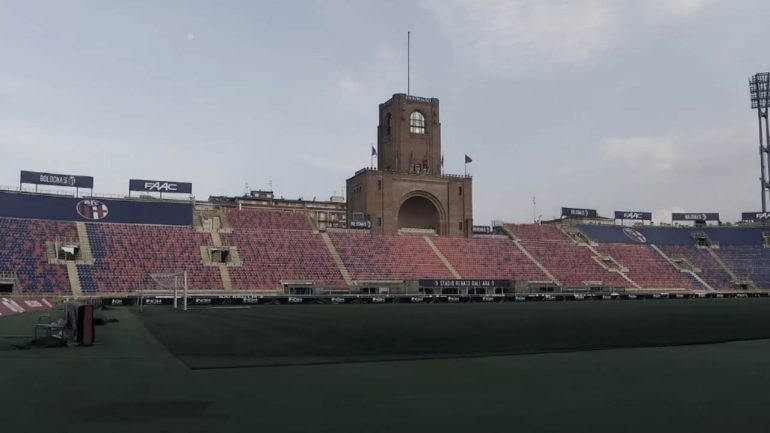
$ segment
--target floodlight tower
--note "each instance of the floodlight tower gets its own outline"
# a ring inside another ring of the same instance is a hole
[[[759,150],[761,169],[761,198],[762,212],[766,212],[767,201],[766,200],[770,187],[768,180],[770,177],[770,127],[768,124],[768,107],[770,104],[770,71],[756,74],[750,78],[749,83],[751,99],[751,108],[757,110],[758,120]],[[766,165],[769,171],[766,174]]]

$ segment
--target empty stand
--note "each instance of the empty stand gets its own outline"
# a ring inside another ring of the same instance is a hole
[[[439,278],[450,279],[454,278],[452,274],[430,247],[422,236],[400,235],[379,235],[367,232],[333,232],[330,236],[344,263],[355,280],[411,280],[425,278]]]
[[[78,240],[78,235],[74,223],[52,221],[0,218],[0,273],[15,273],[19,280],[23,293],[70,294],[71,290],[66,267],[60,264],[49,264],[46,242],[54,242],[58,240]]]
[[[227,212],[228,219],[233,229],[258,229],[281,230],[312,230],[312,226],[305,212],[295,211],[268,210],[258,209],[229,209]]]
[[[610,243],[608,244],[601,244],[597,247],[598,251],[611,257],[628,270],[627,275],[644,289],[682,289],[693,290],[700,287],[691,276],[677,269],[656,251],[647,245],[641,244]]]
[[[560,230],[559,226],[554,225],[528,224],[510,224],[505,226],[518,238],[522,240],[555,241],[562,241],[571,240]]]
[[[307,229],[309,225],[306,218],[303,226],[296,219],[288,223],[280,222],[279,227],[303,227],[299,229],[275,229],[257,228],[237,223],[232,233],[221,233],[223,243],[237,247],[242,261],[242,266],[228,269],[234,290],[280,290],[282,280],[312,280],[317,287],[341,287],[345,286],[342,276],[321,236]]]
[[[750,280],[759,288],[764,289],[770,289],[770,249],[760,245],[724,245],[716,252],[719,256],[734,272],[739,278]]]
[[[85,265],[78,265],[83,293],[131,292],[147,287],[150,282],[148,278],[149,273],[188,272],[188,287],[193,290],[207,290],[224,288],[217,267],[203,266],[200,253],[200,245],[211,245],[211,236],[206,233],[196,233],[192,227],[93,223],[86,225],[95,262],[93,266]]]
[[[603,286],[616,287],[626,287],[631,284],[616,272],[611,272],[600,265],[594,258],[594,253],[586,246],[578,244],[562,232],[558,226],[554,225],[524,224],[526,225],[507,225],[508,229],[517,237],[522,240],[521,245],[537,260],[542,264],[566,287],[585,287],[588,283],[601,282]]]
[[[726,290],[734,287],[731,276],[728,273],[709,253],[706,249],[698,248],[694,246],[672,245],[661,245],[657,246],[672,259],[685,259],[700,270],[699,275],[703,280],[713,288],[719,290]]]
[[[478,279],[509,279],[517,281],[549,281],[548,277],[507,238],[460,238],[436,237],[432,240],[446,258],[463,278]]]

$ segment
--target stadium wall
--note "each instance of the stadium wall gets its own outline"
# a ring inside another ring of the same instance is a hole
[[[193,221],[193,207],[191,202],[146,201],[98,198],[78,198],[74,197],[8,192],[0,192],[0,217],[55,220],[64,221],[81,221],[101,223],[153,224],[191,226]]]
[[[739,228],[735,227],[704,227],[682,228],[656,227],[631,227],[588,225],[578,225],[578,228],[590,238],[600,243],[615,243],[673,245],[682,245],[689,246],[695,244],[692,234],[697,233],[705,233],[713,241],[721,245],[763,245],[763,232],[768,231],[768,228],[758,227]]]

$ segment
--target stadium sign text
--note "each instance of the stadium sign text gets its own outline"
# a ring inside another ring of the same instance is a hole
[[[630,211],[614,211],[614,219],[629,220],[633,220],[652,221],[652,212]]]
[[[93,188],[93,177],[61,174],[56,174],[40,172],[25,171],[21,171],[20,179],[20,183],[34,184],[39,185],[48,185],[81,188]]]
[[[371,222],[369,221],[350,221],[349,224],[349,228],[354,229],[370,229],[371,227]]]
[[[742,212],[742,221],[762,221],[770,219],[770,212]]]
[[[183,182],[150,180],[138,179],[130,179],[129,184],[129,190],[132,191],[157,192],[177,193],[192,194],[192,183]]]
[[[703,213],[672,213],[672,221],[720,221],[719,213],[709,212]]]
[[[479,287],[479,288],[508,287],[512,286],[510,280],[483,280],[463,279],[445,280],[423,279],[418,281],[420,287],[433,288],[456,288]]]
[[[475,225],[473,226],[472,227],[472,233],[475,234],[492,234],[494,229],[490,226],[485,226]]]
[[[567,218],[597,218],[598,215],[596,209],[571,208],[566,207],[562,207],[562,211],[561,216]]]
[[[430,103],[432,102],[432,98],[421,97],[409,95],[408,94],[406,98],[407,100],[408,101],[424,103]]]

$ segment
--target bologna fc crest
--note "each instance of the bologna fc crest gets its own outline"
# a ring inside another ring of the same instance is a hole
[[[636,230],[629,228],[624,228],[623,233],[630,239],[639,243],[646,243],[647,239],[646,238],[643,234]]]
[[[89,220],[100,220],[105,218],[108,214],[108,209],[107,205],[100,201],[96,200],[82,200],[76,204],[76,212],[83,218]]]

